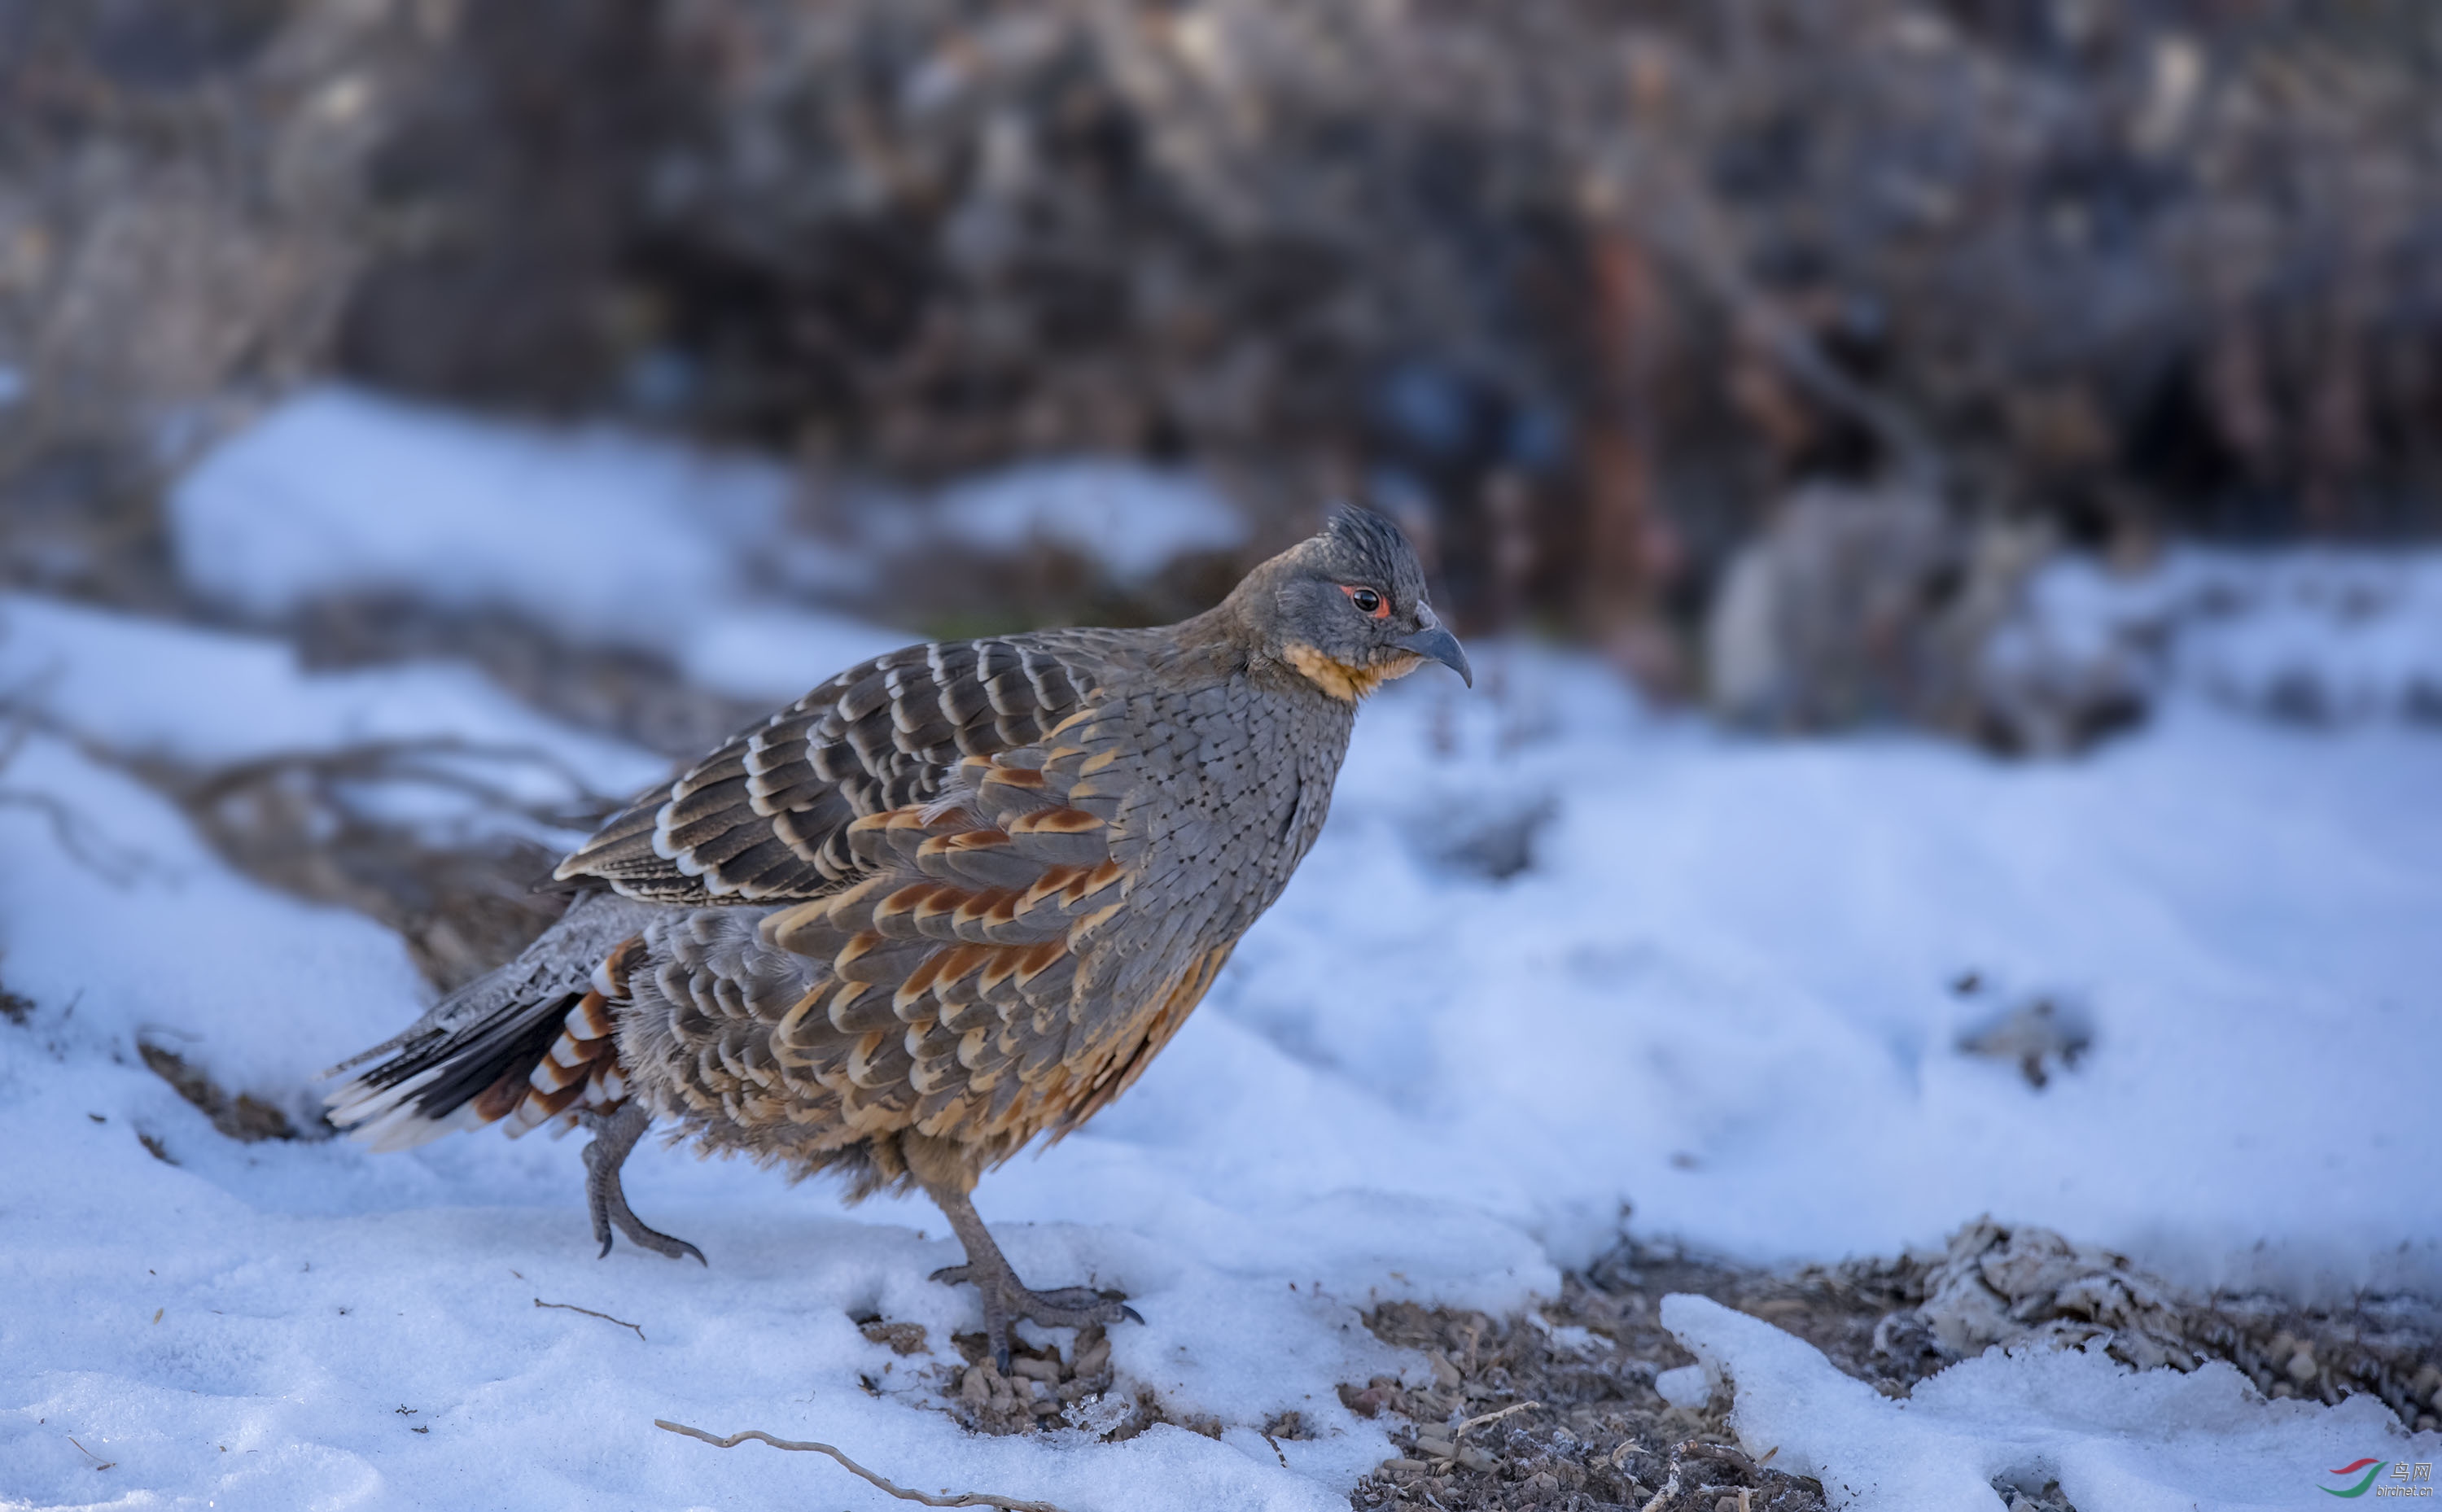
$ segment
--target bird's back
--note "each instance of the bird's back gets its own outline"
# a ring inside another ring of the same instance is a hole
[[[604,826],[557,868],[560,882],[607,886],[629,898],[673,903],[802,899],[829,890],[858,872],[846,834],[853,820],[937,796],[960,759],[1029,747],[1106,685],[1142,678],[1149,660],[1166,653],[1181,626],[1141,630],[1071,628],[912,646],[851,666],[707,756],[665,790],[648,792]]]

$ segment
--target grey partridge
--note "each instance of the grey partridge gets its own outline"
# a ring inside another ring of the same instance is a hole
[[[977,1284],[992,1349],[1005,1362],[1012,1319],[1066,1326],[1135,1316],[1115,1298],[1081,1287],[1037,1292],[1020,1284],[970,1202],[978,1175],[1031,1142],[1073,1131],[1127,1087],[1177,1029],[1318,837],[1363,695],[1431,660],[1470,677],[1463,649],[1434,615],[1412,548],[1382,516],[1342,508],[1321,533],[1257,567],[1214,609],[1175,626],[1144,629],[1071,628],[908,647],[847,670],[620,812],[556,870],[580,894],[558,924],[513,961],[446,998],[405,1032],[334,1070],[355,1074],[329,1097],[332,1121],[379,1149],[410,1147],[452,1129],[502,1121],[513,1135],[559,1118],[589,1126],[588,1192],[595,1235],[607,1255],[613,1229],[665,1256],[702,1252],[638,1221],[620,1189],[621,1162],[655,1117],[705,1151],[742,1152],[792,1174],[840,1173],[850,1198],[920,1185],[943,1209],[968,1257],[938,1279]]]

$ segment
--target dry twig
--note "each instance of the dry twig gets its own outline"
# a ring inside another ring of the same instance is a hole
[[[192,805],[210,805],[240,790],[289,772],[301,773],[320,786],[345,781],[416,780],[453,791],[492,808],[541,824],[563,828],[588,826],[615,805],[610,796],[594,792],[571,762],[545,749],[528,743],[478,741],[451,736],[365,740],[330,749],[286,749],[222,768],[189,788],[185,797]],[[564,783],[573,796],[571,807],[558,808],[516,797],[503,784],[486,780],[464,764],[470,761],[510,766],[522,763],[540,769]]]
[[[641,1340],[648,1341],[643,1334],[640,1326],[603,1313],[573,1304],[547,1303],[538,1298],[533,1301],[536,1308],[552,1308],[574,1311],[615,1323],[632,1329]]]
[[[28,809],[47,818],[58,847],[113,887],[125,888],[148,869],[148,857],[111,842],[87,816],[50,793],[12,789],[0,790],[0,806]]]
[[[1540,1407],[1540,1402],[1529,1400],[1516,1403],[1506,1407],[1472,1417],[1458,1425],[1452,1435],[1453,1443],[1464,1436],[1468,1430],[1497,1421],[1518,1412]]]
[[[1669,1454],[1665,1484],[1639,1510],[1639,1512],[1659,1512],[1678,1496],[1680,1490],[1681,1452],[1685,1444],[1672,1448]]]
[[[151,867],[147,858],[139,852],[113,844],[88,817],[51,793],[11,788],[0,790],[0,807],[23,807],[47,818],[58,847],[114,887],[123,889]],[[6,737],[0,740],[0,770],[10,766],[24,748],[30,735],[46,727],[12,697],[0,697],[0,721],[5,721]]]
[[[101,1471],[115,1467],[117,1462],[101,1461],[99,1456],[95,1455],[72,1436],[68,1436],[68,1441],[90,1459],[96,1460],[95,1470]]]
[[[1011,1512],[1064,1512],[1056,1504],[1047,1502],[1025,1500],[990,1493],[975,1492],[938,1497],[900,1486],[856,1463],[836,1447],[816,1442],[784,1440],[758,1430],[746,1430],[722,1440],[702,1430],[656,1418],[655,1427],[698,1439],[720,1448],[730,1448],[751,1438],[782,1449],[825,1453],[855,1475],[894,1497],[934,1507],[993,1506]]]

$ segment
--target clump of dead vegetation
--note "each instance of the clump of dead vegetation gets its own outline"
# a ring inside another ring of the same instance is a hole
[[[1366,1322],[1384,1342],[1422,1352],[1431,1380],[1413,1389],[1388,1375],[1340,1387],[1341,1401],[1363,1416],[1388,1415],[1400,1452],[1358,1485],[1351,1502],[1358,1509],[1529,1508],[1553,1512],[1711,1512],[1725,1500],[1732,1508],[1813,1509],[1827,1505],[1820,1485],[1772,1465],[1771,1445],[1748,1453],[1726,1431],[1727,1401],[1716,1397],[1696,1410],[1670,1405],[1654,1388],[1657,1375],[1694,1359],[1659,1322],[1658,1301],[1674,1291],[1703,1295],[1763,1318],[1822,1348],[1840,1367],[1898,1396],[1921,1375],[1921,1361],[1878,1359],[1872,1347],[1878,1321],[1904,1301],[1905,1287],[1875,1273],[1803,1272],[1792,1278],[1707,1259],[1667,1245],[1625,1240],[1583,1271],[1567,1275],[1559,1298],[1513,1318],[1392,1303],[1368,1313]]]
[[[2442,1303],[2411,1296],[2360,1295],[2341,1304],[2307,1306],[2267,1293],[2193,1293],[2145,1272],[2127,1258],[2032,1226],[2006,1226],[1986,1218],[1953,1234],[1944,1254],[1888,1263],[1852,1263],[1830,1271],[1801,1273],[1801,1288],[1877,1287],[1895,1303],[1872,1329],[1872,1355],[1912,1379],[1991,1347],[2093,1347],[2134,1368],[2193,1370],[2210,1360],[2224,1360],[2243,1372],[2269,1399],[2301,1398],[2331,1405],[2357,1393],[2378,1395],[2407,1429],[2431,1430],[2442,1422]]]
[[[230,1093],[170,1047],[150,1039],[139,1042],[137,1049],[144,1064],[210,1120],[214,1128],[226,1137],[245,1143],[299,1138],[300,1132],[285,1112],[276,1105],[248,1092]],[[168,1157],[149,1136],[145,1143],[160,1158]],[[317,1131],[327,1135],[327,1125]]]
[[[1075,1331],[1065,1354],[1056,1341],[1041,1345],[1012,1338],[1009,1369],[998,1369],[984,1333],[957,1334],[950,1339],[955,1358],[938,1360],[922,1324],[889,1321],[877,1314],[858,1321],[864,1338],[903,1358],[920,1356],[933,1360],[920,1371],[942,1409],[969,1430],[996,1436],[1033,1431],[1083,1430],[1105,1442],[1122,1442],[1164,1422],[1217,1439],[1224,1428],[1217,1416],[1173,1412],[1150,1388],[1122,1382],[1112,1361],[1112,1346],[1103,1324],[1088,1324]],[[1310,1438],[1313,1432],[1301,1412],[1286,1410],[1266,1422],[1258,1430],[1274,1441]]]
[[[1388,1416],[1399,1453],[1361,1481],[1351,1496],[1356,1509],[1498,1507],[1578,1512],[1622,1507],[1676,1512],[1710,1512],[1718,1502],[1777,1512],[1812,1512],[1826,1505],[1820,1485],[1760,1463],[1728,1439],[1718,1408],[1694,1412],[1667,1403],[1653,1388],[1658,1372],[1690,1359],[1657,1323],[1650,1295],[1636,1289],[1614,1294],[1572,1276],[1558,1302],[1514,1319],[1392,1303],[1368,1314],[1365,1321],[1383,1341],[1422,1352],[1432,1375],[1430,1383],[1411,1390],[1390,1375],[1340,1388],[1341,1401],[1364,1417]]]
[[[1507,1512],[1716,1512],[1720,1509],[1824,1507],[1821,1485],[1773,1466],[1772,1446],[1737,1446],[1725,1431],[1730,1402],[1716,1397],[1698,1410],[1670,1406],[1653,1387],[1657,1375],[1692,1359],[1659,1324],[1655,1304],[1672,1291],[1703,1295],[1770,1322],[1819,1348],[1835,1366],[1892,1397],[1905,1397],[1919,1381],[1988,1348],[2099,1348],[2132,1368],[2191,1370],[2218,1359],[2241,1369],[2266,1396],[2334,1402],[2358,1392],[2379,1396],[2408,1429],[2433,1430],[2442,1413],[2442,1306],[2418,1298],[2369,1296],[2314,1308],[2266,1294],[2193,1296],[2144,1272],[2124,1257],[2038,1229],[1979,1221],[1955,1234],[1944,1252],[1777,1272],[1724,1264],[1657,1244],[1626,1241],[1564,1284],[1560,1298],[1515,1318],[1393,1303],[1365,1316],[1378,1339],[1422,1354],[1431,1380],[1412,1388],[1389,1375],[1340,1387],[1341,1401],[1365,1417],[1388,1414],[1399,1453],[1360,1483],[1351,1499],[1358,1512],[1492,1509]],[[2053,1486],[2000,1487],[2032,1512],[2061,1503]]]
[[[154,782],[179,801],[205,838],[239,870],[292,895],[355,909],[399,932],[427,977],[446,992],[514,956],[557,919],[568,902],[560,893],[539,891],[572,834],[609,807],[549,754],[446,739],[374,740],[331,750],[289,752],[204,772],[144,763]],[[541,802],[520,793],[518,778],[544,774],[562,796]],[[417,811],[413,798],[444,801],[460,811],[440,822]]]
[[[1111,1359],[1111,1344],[1100,1323],[1079,1328],[1065,1358],[1057,1347],[1036,1347],[1013,1340],[1009,1373],[1003,1374],[993,1364],[986,1337],[980,1333],[956,1336],[952,1341],[961,1362],[938,1367],[936,1376],[953,1416],[972,1430],[995,1435],[1035,1429],[1083,1428],[1111,1441],[1133,1437],[1156,1422],[1168,1420],[1150,1397],[1121,1391]],[[1220,1426],[1214,1421],[1208,1430],[1217,1437]]]

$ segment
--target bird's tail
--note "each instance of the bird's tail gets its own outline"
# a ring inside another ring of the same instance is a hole
[[[627,998],[629,974],[644,956],[640,905],[600,893],[578,901],[558,923],[509,963],[451,993],[405,1032],[332,1068],[325,1076],[355,1073],[325,1098],[331,1123],[379,1151],[411,1147],[456,1129],[506,1120],[512,1137],[581,1107],[611,1112],[626,1100],[627,1081],[617,1058],[611,1006]]]

